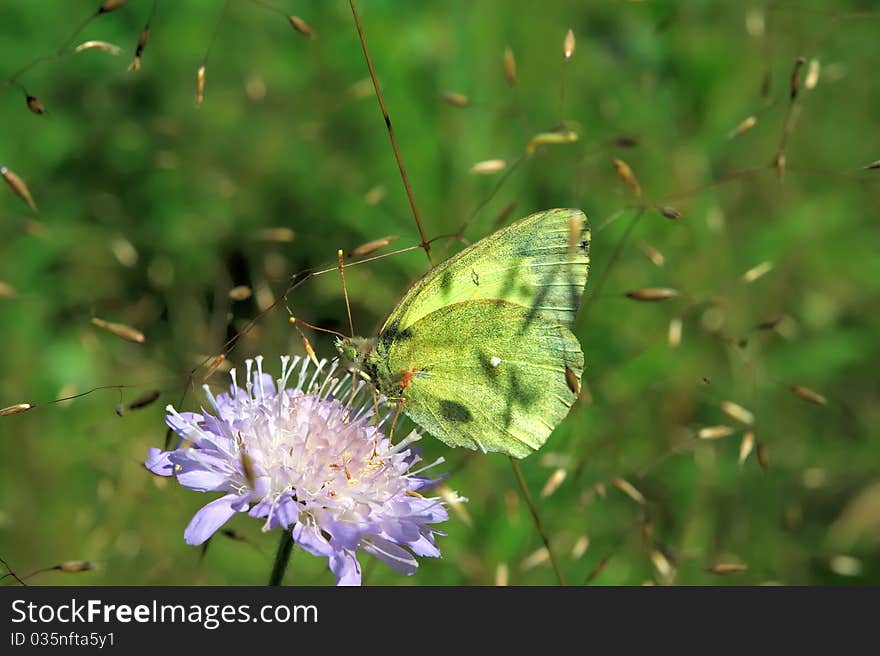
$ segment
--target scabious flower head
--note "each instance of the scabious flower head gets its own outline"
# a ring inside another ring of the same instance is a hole
[[[210,408],[197,413],[179,412],[169,405],[167,423],[182,439],[175,450],[150,449],[145,466],[156,475],[175,476],[180,484],[198,491],[225,493],[199,510],[184,531],[185,542],[195,546],[204,542],[237,512],[247,512],[251,517],[265,518],[264,531],[279,527],[290,532],[295,543],[310,553],[327,558],[338,585],[360,585],[361,572],[357,551],[373,554],[401,573],[413,574],[419,566],[415,556],[441,556],[434,539],[440,532],[431,526],[448,518],[443,501],[420,494],[438,482],[418,475],[427,468],[412,470],[421,457],[410,445],[422,436],[415,430],[393,446],[381,429],[387,415],[376,422],[373,402],[361,381],[352,391],[350,375],[335,376],[339,363],[323,361],[311,371],[308,359],[282,357],[281,376],[276,381],[262,370],[262,357],[247,361],[246,384],[241,389],[233,369],[230,391],[216,396],[204,385]]]

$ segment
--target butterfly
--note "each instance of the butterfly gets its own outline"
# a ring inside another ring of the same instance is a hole
[[[552,209],[527,216],[478,241],[430,270],[410,287],[373,339],[353,337],[336,340],[339,353],[381,394],[402,404],[402,411],[419,426],[448,445],[504,453],[521,459],[540,448],[577,398],[585,361],[580,344],[571,330],[588,276],[590,235],[586,216],[578,209]]]

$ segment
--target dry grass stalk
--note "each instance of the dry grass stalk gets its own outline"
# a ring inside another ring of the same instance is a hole
[[[789,87],[790,93],[790,101],[794,101],[798,96],[800,89],[800,76],[801,70],[806,61],[803,56],[799,56],[795,62],[790,77],[790,83]]]

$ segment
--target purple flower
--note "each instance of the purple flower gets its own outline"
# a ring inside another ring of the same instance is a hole
[[[175,476],[180,484],[199,491],[225,493],[199,510],[184,531],[185,542],[195,546],[204,542],[237,512],[247,512],[251,517],[265,518],[264,531],[280,527],[290,531],[295,543],[310,553],[326,557],[339,585],[359,585],[362,577],[357,550],[374,555],[404,574],[413,574],[419,566],[415,556],[440,557],[434,536],[442,533],[431,526],[448,518],[446,508],[440,499],[421,495],[438,481],[418,476],[422,471],[442,462],[442,458],[416,472],[411,469],[421,458],[410,446],[422,436],[414,431],[393,446],[381,430],[387,414],[377,424],[372,399],[360,381],[352,394],[350,375],[333,378],[339,363],[323,361],[310,373],[309,359],[282,357],[282,376],[276,381],[262,371],[262,356],[247,361],[246,386],[239,388],[234,368],[229,392],[215,396],[204,386],[212,411],[178,413],[170,404],[166,423],[182,438],[176,450],[150,449],[145,466],[156,475]]]

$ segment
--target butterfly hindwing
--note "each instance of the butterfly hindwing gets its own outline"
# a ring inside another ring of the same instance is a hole
[[[380,332],[380,339],[404,330],[422,318],[446,305],[469,300],[486,299],[499,299],[523,306],[566,326],[571,326],[578,308],[586,281],[589,261],[589,233],[586,216],[578,209],[553,209],[530,215],[488,236],[440,264],[415,283],[390,315]]]
[[[576,338],[565,326],[527,307],[496,299],[478,299],[446,305],[422,317],[397,334],[386,349],[380,344],[384,362],[379,388],[387,394],[395,389],[405,400],[404,412],[430,433],[450,445],[501,452],[521,458],[540,448],[556,425],[564,418],[576,397],[567,380],[566,367],[580,380],[583,369],[583,354]]]

